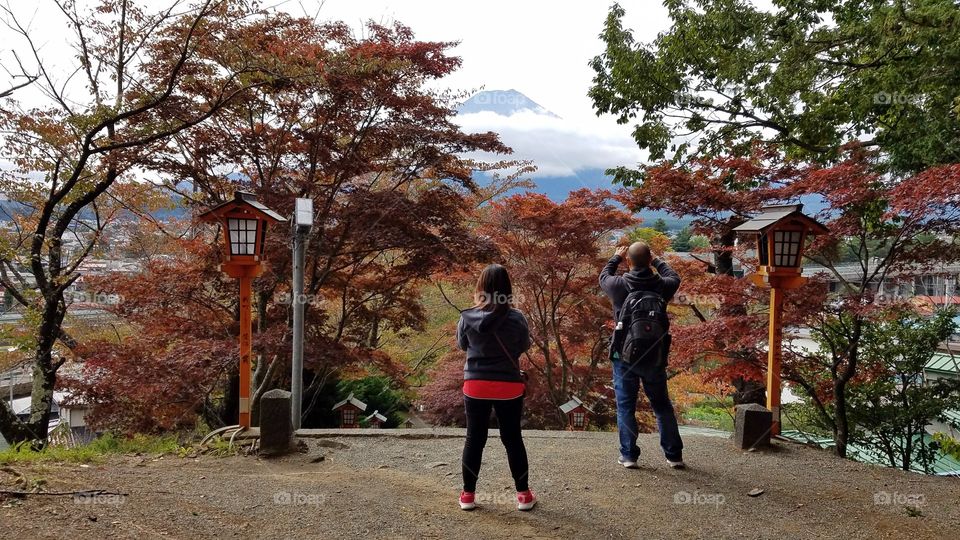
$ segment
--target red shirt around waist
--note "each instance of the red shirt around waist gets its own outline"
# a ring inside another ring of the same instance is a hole
[[[464,380],[463,391],[465,396],[476,399],[508,400],[519,398],[524,394],[525,388],[525,384],[520,382],[483,380]]]

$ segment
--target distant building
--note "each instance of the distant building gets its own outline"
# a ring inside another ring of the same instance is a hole
[[[339,412],[339,426],[342,428],[360,428],[360,413],[365,412],[367,405],[355,397],[353,393],[350,393],[347,398],[331,407],[333,411]]]
[[[372,414],[364,418],[364,422],[371,428],[382,428],[384,423],[387,421],[387,417],[386,417],[375,410]]]
[[[943,351],[935,354],[925,366],[924,377],[926,381],[941,379],[960,379],[960,356],[948,351]],[[953,425],[960,426],[960,410],[945,411],[946,422],[937,420],[927,427],[928,433],[943,433],[955,439],[960,440],[960,430]]]
[[[404,428],[429,428],[431,425],[424,421],[421,417],[417,415],[416,409],[412,408],[407,412],[407,417],[403,424]]]
[[[88,443],[99,435],[87,425],[86,418],[89,408],[86,404],[72,401],[68,392],[54,392],[54,396],[48,428],[48,433],[51,444],[69,446]],[[22,421],[28,420],[31,414],[31,405],[32,397],[28,396],[12,400],[13,413]]]
[[[946,306],[960,303],[957,287],[960,280],[960,264],[939,266],[935,269],[927,269],[921,272],[897,272],[886,274],[883,279],[873,279],[868,284],[868,288],[881,300],[894,300],[919,299],[918,302],[927,303],[932,306]],[[815,265],[808,265],[803,268],[803,275],[810,277],[822,273],[826,278],[831,292],[840,292],[842,285],[841,279],[854,283],[861,282],[864,270],[859,263],[836,265],[834,271]]]

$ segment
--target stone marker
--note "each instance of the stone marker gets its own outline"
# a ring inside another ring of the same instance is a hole
[[[769,445],[772,422],[772,411],[758,404],[736,405],[736,412],[734,432],[734,442],[738,449],[747,449]]]
[[[280,389],[274,389],[264,393],[260,399],[260,453],[266,455],[279,455],[291,451],[293,440],[293,431],[291,417],[291,393]]]

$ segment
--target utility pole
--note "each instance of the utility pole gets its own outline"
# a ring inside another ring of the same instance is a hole
[[[312,199],[302,198],[297,198],[295,207],[293,245],[293,277],[291,299],[293,307],[291,394],[291,418],[294,431],[301,427],[303,383],[303,353],[304,315],[306,299],[304,295],[304,281],[305,249],[313,223],[313,206]]]

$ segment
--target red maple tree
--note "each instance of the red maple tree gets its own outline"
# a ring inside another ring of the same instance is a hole
[[[479,169],[494,171],[524,164],[509,162],[479,165],[460,156],[473,151],[505,154],[509,151],[493,133],[467,134],[452,122],[454,96],[428,89],[428,83],[446,76],[459,66],[459,59],[448,54],[451,43],[417,41],[408,27],[370,24],[360,39],[343,23],[323,23],[276,13],[228,37],[221,49],[213,46],[203,52],[228,67],[254,59],[276,66],[276,84],[260,86],[238,97],[211,120],[179,135],[176,142],[155,155],[149,166],[171,180],[163,187],[179,194],[190,207],[200,209],[228,198],[236,188],[254,192],[266,206],[289,216],[296,196],[314,199],[314,228],[308,239],[305,284],[305,417],[317,401],[310,398],[333,376],[384,373],[402,384],[406,368],[381,350],[381,335],[385,330],[421,329],[426,317],[419,296],[420,285],[451,266],[488,258],[492,245],[469,227],[467,217],[474,207],[472,174]],[[275,228],[267,233],[268,268],[254,284],[255,329],[254,418],[259,394],[272,387],[288,387],[291,313],[289,233]],[[163,336],[153,341],[124,340],[132,355],[154,355],[167,345],[194,339],[188,325],[164,324],[157,331]],[[217,290],[219,308],[236,319],[234,284],[208,274],[197,285]],[[181,275],[172,271],[150,273],[147,280],[156,291],[180,287]],[[219,256],[212,231],[195,231],[211,249],[201,255],[212,266]],[[227,388],[220,422],[233,417],[232,392]],[[148,324],[120,311],[132,325]],[[120,288],[130,286],[121,276],[113,286]],[[194,321],[208,327],[216,321]],[[133,393],[120,384],[114,390]]]
[[[593,406],[601,422],[609,420],[614,409],[608,389],[610,374],[606,345],[610,332],[612,315],[609,301],[597,293],[597,275],[610,254],[603,251],[611,242],[613,232],[636,223],[636,219],[613,204],[612,192],[582,189],[570,193],[565,201],[558,203],[539,193],[525,193],[497,200],[479,210],[479,232],[489,238],[497,248],[499,254],[483,263],[498,262],[508,267],[513,283],[516,305],[527,316],[533,345],[523,359],[521,366],[531,374],[526,403],[529,426],[562,428],[566,421],[558,407],[575,395]],[[462,374],[464,354],[455,349],[440,362],[435,379],[420,393],[433,420],[439,423],[462,423]],[[463,277],[468,283],[475,278],[479,268]]]

